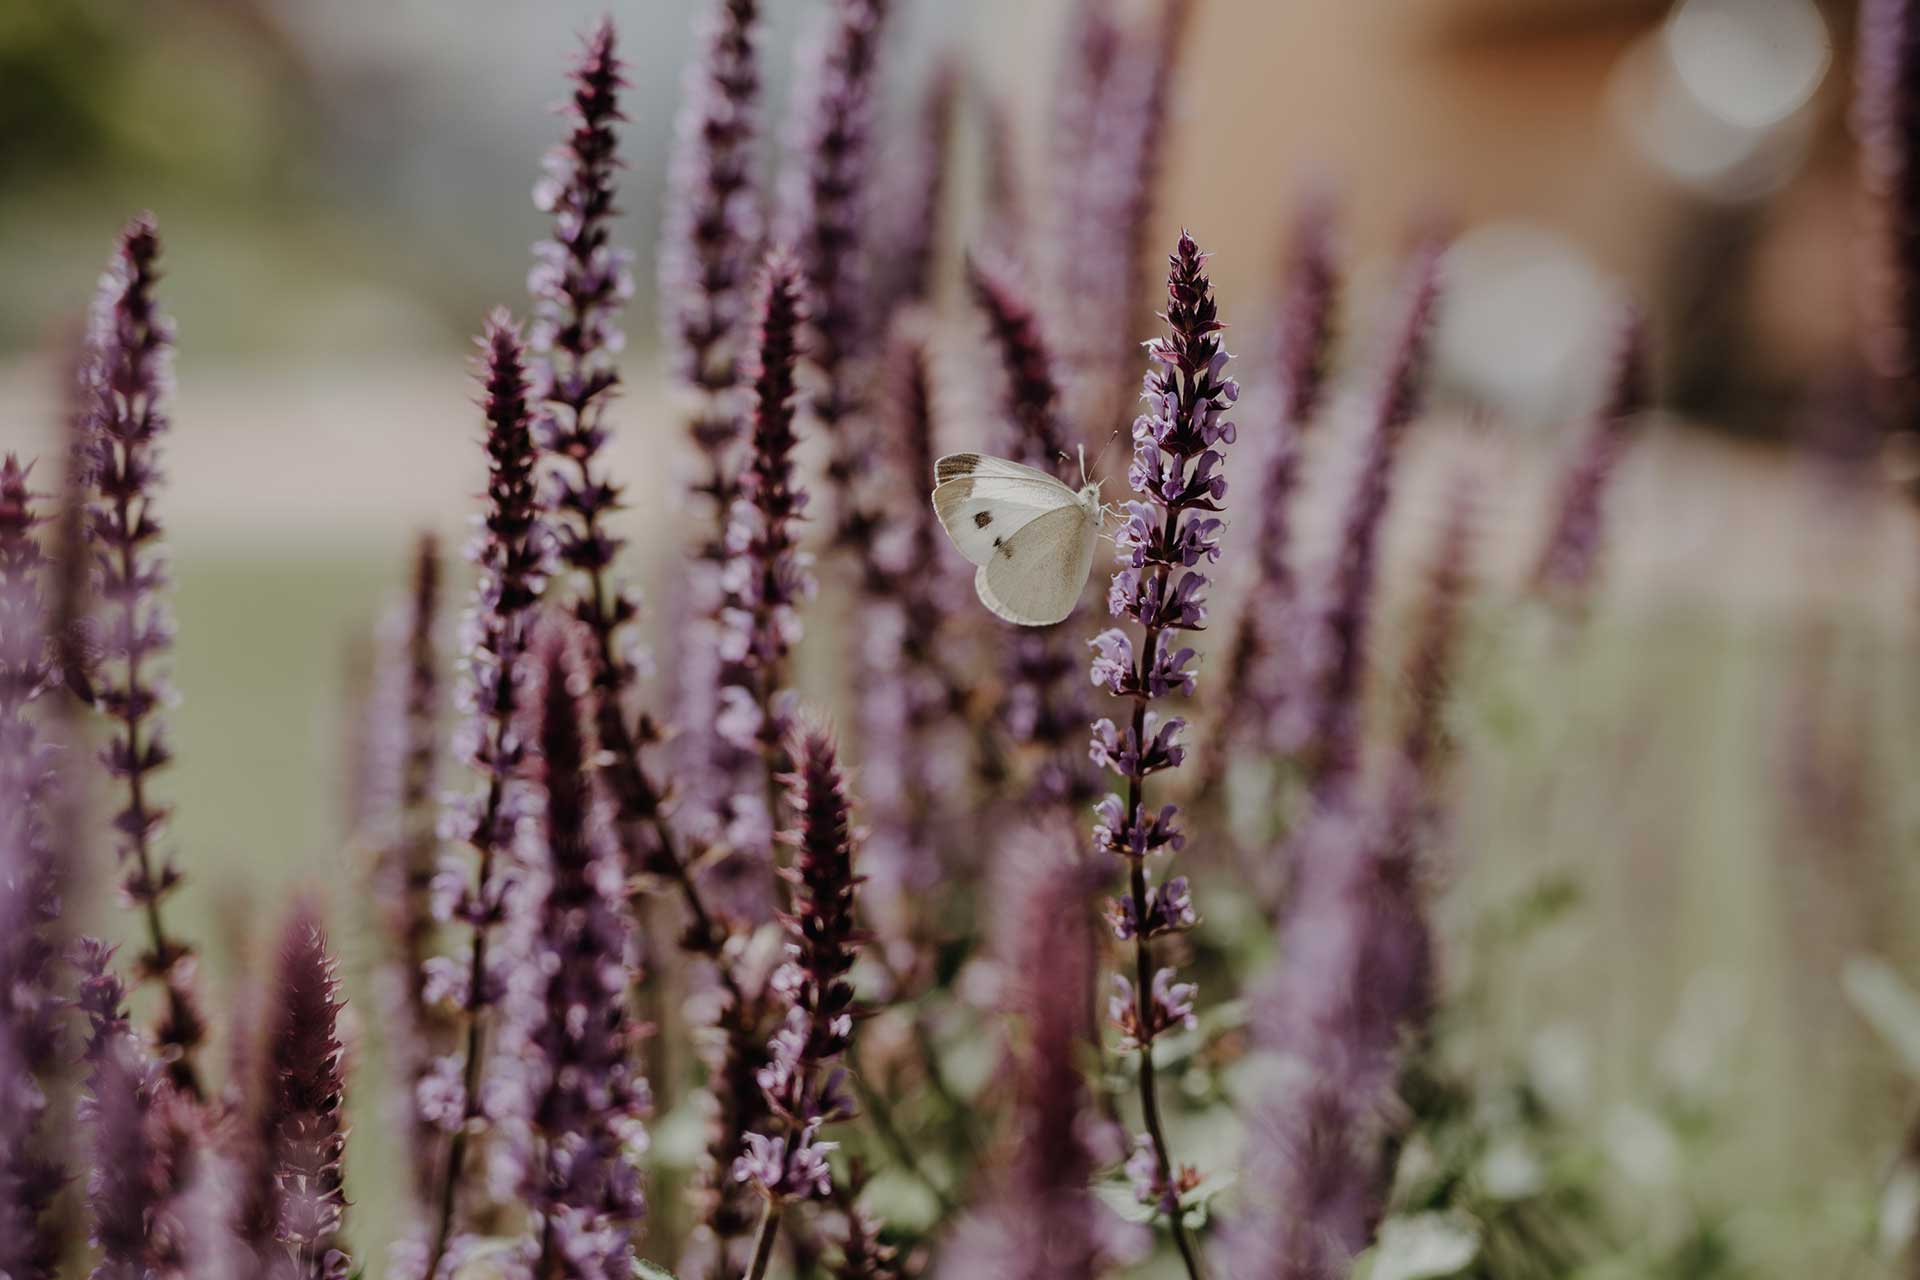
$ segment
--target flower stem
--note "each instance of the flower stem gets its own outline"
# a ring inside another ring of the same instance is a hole
[[[757,1232],[755,1251],[752,1261],[745,1275],[745,1280],[764,1280],[772,1255],[780,1220],[777,1202],[770,1196],[766,1202]]]

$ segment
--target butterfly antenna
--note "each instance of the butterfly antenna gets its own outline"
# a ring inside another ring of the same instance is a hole
[[[1076,445],[1083,488],[1089,483],[1085,456],[1084,443]]]

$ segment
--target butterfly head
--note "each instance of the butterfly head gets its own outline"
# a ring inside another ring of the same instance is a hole
[[[1106,515],[1106,505],[1101,502],[1101,481],[1093,480],[1086,483],[1077,495],[1079,505],[1092,516],[1096,523],[1103,523]]]

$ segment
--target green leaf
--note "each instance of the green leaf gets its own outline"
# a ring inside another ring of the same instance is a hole
[[[1920,1079],[1920,998],[1889,964],[1877,957],[1859,956],[1849,959],[1843,971],[1843,985],[1848,999],[1862,1016],[1898,1054],[1910,1075]]]

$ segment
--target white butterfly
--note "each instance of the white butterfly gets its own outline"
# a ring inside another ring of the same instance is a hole
[[[1073,611],[1088,578],[1095,546],[1105,519],[1097,481],[1087,483],[1077,492],[1045,472],[1003,459],[965,452],[938,459],[932,500],[939,520],[960,552],[978,566],[974,586],[983,604],[1000,618],[1023,626],[1042,626],[1062,621]]]

